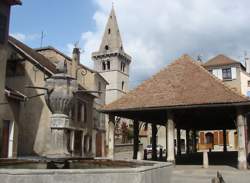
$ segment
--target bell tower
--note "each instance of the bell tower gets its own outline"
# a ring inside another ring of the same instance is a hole
[[[126,54],[124,50],[120,33],[115,13],[114,7],[112,7],[105,30],[99,50],[99,51],[92,53],[92,59],[94,62],[94,69],[100,73],[108,82],[109,84],[106,89],[106,105],[118,99],[124,94],[128,92],[129,74],[129,66],[131,62],[131,57],[127,54]]]

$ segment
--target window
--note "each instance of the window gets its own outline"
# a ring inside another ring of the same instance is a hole
[[[98,82],[98,92],[102,92],[101,91],[102,85],[101,87],[101,82]],[[102,93],[99,93],[99,97],[101,94]]]
[[[109,27],[108,32],[108,34],[111,34],[111,29]]]
[[[222,74],[223,80],[229,79],[233,79],[232,78],[231,68],[224,68],[226,69],[222,69]]]
[[[110,61],[107,61],[107,69],[110,70]]]
[[[109,50],[109,46],[107,44],[105,47],[106,50]]]
[[[126,64],[122,62],[121,63],[121,71],[125,72],[125,68]]]
[[[9,60],[7,61],[6,76],[9,77],[20,76],[24,76],[25,74],[25,62],[21,60]]]
[[[250,87],[250,79],[248,82],[248,87]]]
[[[78,101],[77,110],[78,108],[77,113],[77,121],[80,122],[86,122],[86,107],[85,103],[81,102],[83,101]]]
[[[122,82],[122,90],[124,90],[124,86],[125,82],[123,80]]]
[[[104,62],[102,62],[102,70],[106,70],[106,63]]]
[[[7,17],[5,15],[1,14],[0,15],[0,44],[4,44],[6,41],[7,27]]]

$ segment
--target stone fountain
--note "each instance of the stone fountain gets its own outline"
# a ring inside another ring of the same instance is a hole
[[[67,147],[68,141],[68,134],[67,132],[70,126],[70,121],[69,116],[70,110],[72,106],[74,95],[78,88],[77,85],[77,81],[73,78],[67,74],[67,70],[66,63],[60,61],[57,66],[57,70],[56,74],[52,75],[50,78],[46,79],[45,88],[47,88],[47,92],[45,94],[45,99],[48,106],[52,113],[50,126],[51,130],[51,137],[50,148],[47,154],[47,158],[53,159],[58,162],[58,159],[66,158],[71,156],[69,152]]]
[[[52,183],[65,183],[69,182],[80,183],[84,182],[95,183],[122,183],[126,182],[135,183],[152,183],[156,182],[161,183],[169,183],[173,164],[165,162],[153,162],[145,161],[121,160],[93,159],[71,158],[67,148],[68,140],[68,134],[67,132],[70,127],[71,120],[69,118],[70,109],[71,109],[75,92],[79,92],[78,89],[76,80],[68,75],[67,74],[66,64],[62,62],[57,65],[57,73],[48,78],[45,85],[46,92],[45,96],[46,102],[52,113],[50,124],[51,132],[51,142],[50,149],[45,159],[44,158],[28,159],[8,159],[0,160],[0,177],[1,183],[23,182],[30,183],[37,182]]]

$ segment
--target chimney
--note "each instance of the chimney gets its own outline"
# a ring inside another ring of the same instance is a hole
[[[72,77],[77,78],[77,70],[80,63],[80,49],[76,47],[73,49],[72,57],[72,61],[71,72]]]

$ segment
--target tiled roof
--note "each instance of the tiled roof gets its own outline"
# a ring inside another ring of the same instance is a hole
[[[39,67],[43,70],[50,74],[52,74],[56,72],[56,67],[52,62],[42,55],[38,53],[34,50],[23,43],[14,38],[10,36],[9,35],[9,40],[8,40],[11,46],[12,45],[16,50],[16,51],[26,58],[32,62],[38,67]]]
[[[144,82],[135,89],[116,101],[110,104],[105,106],[102,110],[104,112],[112,111],[133,110],[141,110],[147,108],[160,108],[177,107],[200,105],[223,104],[243,102],[248,102],[248,98],[232,90],[217,79],[199,64],[187,55],[184,55],[178,59],[161,71],[148,80]]]
[[[205,63],[202,65],[205,67],[222,66],[225,65],[242,64],[241,63],[226,56],[222,54],[220,54],[218,55],[213,58],[209,60]]]

